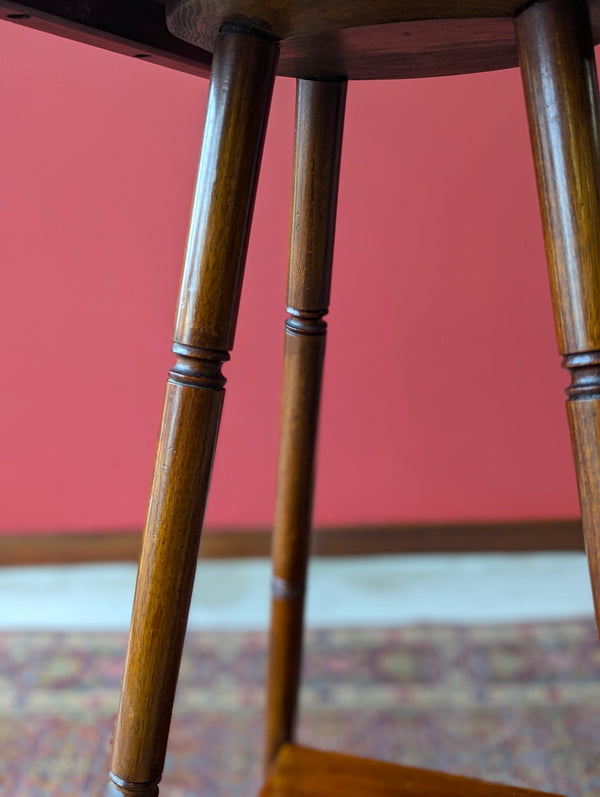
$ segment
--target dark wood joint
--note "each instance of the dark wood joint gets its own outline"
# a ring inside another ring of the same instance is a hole
[[[198,348],[181,344],[174,344],[173,351],[177,357],[176,365],[169,371],[169,382],[185,386],[217,390],[222,389],[226,383],[226,378],[222,375],[221,370],[223,363],[229,360],[229,352]]]
[[[130,797],[158,797],[159,793],[158,784],[158,780],[150,782],[135,782],[127,781],[117,776],[111,770],[110,775],[111,781],[105,793],[105,797],[120,797],[123,795]]]
[[[600,351],[590,351],[592,352],[579,353],[568,355],[563,358],[562,365],[571,373],[571,382],[566,391],[569,401],[576,401],[600,399]]]
[[[271,43],[278,44],[280,39],[270,32],[247,21],[233,21],[224,23],[220,28],[218,32],[222,35],[233,34],[253,36],[262,38]]]
[[[328,310],[309,311],[296,309],[292,307],[287,307],[287,311],[290,315],[290,318],[286,319],[285,324],[287,334],[304,336],[325,335],[327,330],[327,324],[323,318]]]

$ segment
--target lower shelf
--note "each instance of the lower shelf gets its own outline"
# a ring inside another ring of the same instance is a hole
[[[490,783],[468,778],[423,770],[335,753],[323,752],[291,744],[282,747],[268,779],[260,793],[260,797],[345,797],[403,797],[489,797],[560,797],[526,789]]]

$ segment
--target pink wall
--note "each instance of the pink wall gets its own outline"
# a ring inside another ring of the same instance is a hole
[[[327,524],[443,519],[493,519],[576,515],[577,503],[563,403],[564,378],[556,351],[519,75],[515,71],[412,82],[353,84],[349,90],[316,503],[317,522]],[[0,27],[0,47],[3,117],[0,163],[3,289],[0,294],[1,464],[0,528],[5,531],[113,529],[143,524],[166,370],[171,362],[169,341],[207,88],[203,80],[3,23]],[[207,521],[213,526],[268,526],[272,518],[293,129],[293,82],[280,79],[276,87],[234,356],[227,369],[229,387]]]

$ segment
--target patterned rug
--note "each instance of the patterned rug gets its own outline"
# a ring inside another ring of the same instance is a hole
[[[351,629],[311,632],[308,636],[300,740],[307,744],[542,789],[574,797],[600,795],[600,648],[592,620],[482,627],[419,626],[400,629]],[[124,634],[0,633],[0,793],[12,797],[100,797],[106,781],[111,737],[126,642]],[[265,637],[260,633],[195,633],[188,636],[161,795],[168,797],[248,797],[256,792],[259,776]]]

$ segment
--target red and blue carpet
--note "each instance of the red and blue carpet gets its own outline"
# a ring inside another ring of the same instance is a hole
[[[592,620],[496,626],[421,626],[398,629],[350,629],[309,632],[299,739],[306,744],[496,780],[580,797],[600,794],[600,647]],[[18,797],[100,797],[105,784],[126,641],[125,634],[4,633],[0,635],[0,794]],[[248,797],[256,791],[260,774],[261,721],[266,637],[260,633],[192,633],[187,638],[162,792],[167,797]]]

